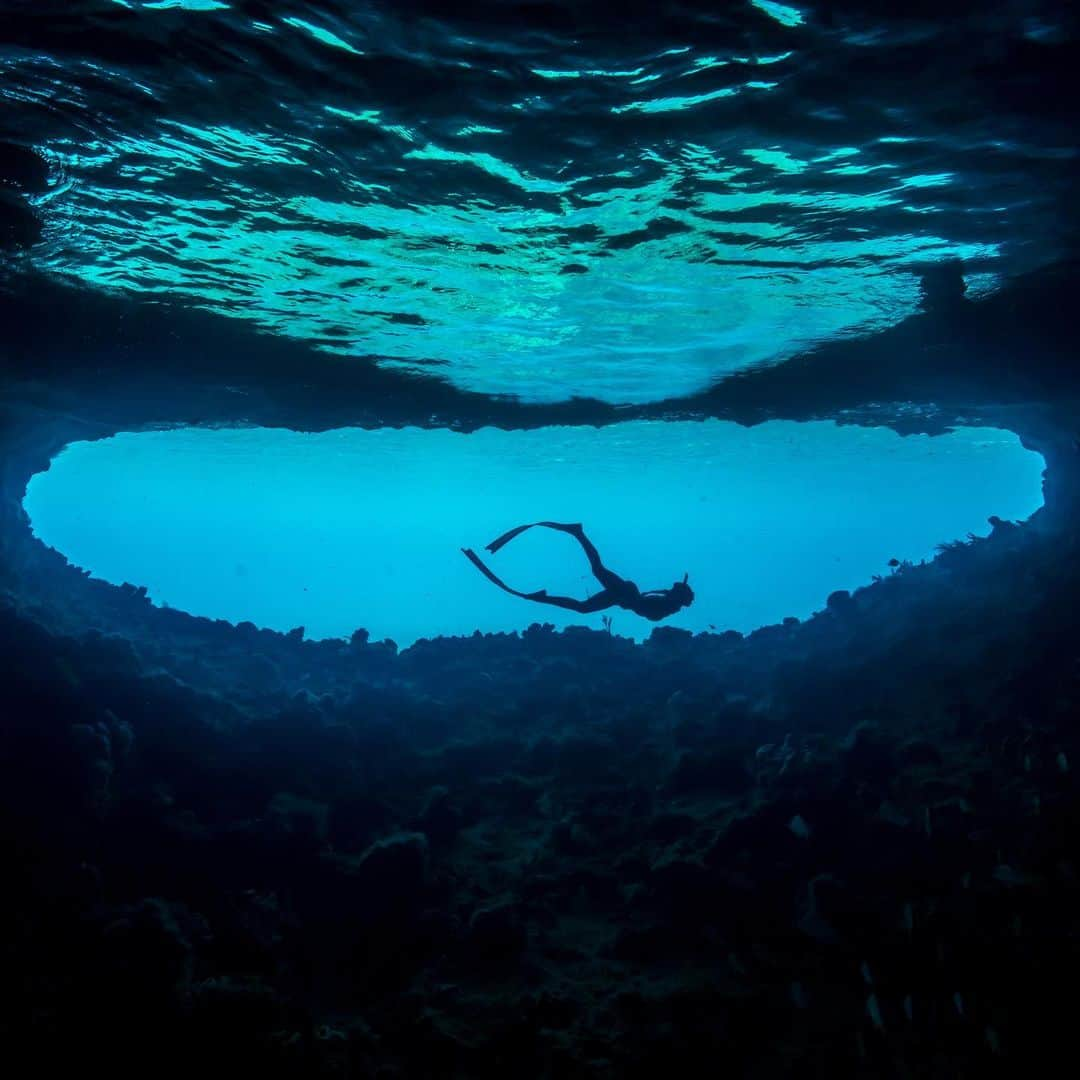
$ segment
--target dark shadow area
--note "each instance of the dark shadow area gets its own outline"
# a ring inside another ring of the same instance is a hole
[[[26,249],[40,240],[42,229],[40,220],[25,196],[29,194],[40,194],[46,189],[48,174],[44,160],[30,148],[0,141],[0,251]]]
[[[114,1076],[252,1073],[265,1077],[606,1077],[705,1076],[1008,1077],[1069,1046],[1068,985],[1080,958],[1078,627],[1076,386],[1070,330],[1076,268],[1063,266],[1015,282],[991,299],[969,303],[948,276],[923,313],[872,339],[840,343],[655,409],[615,410],[591,401],[550,408],[493,401],[320,356],[209,316],[82,293],[47,281],[12,283],[0,302],[3,366],[0,647],[5,663],[0,825],[8,853],[2,898],[9,994],[0,1025],[12,1056],[31,1050],[44,1076],[100,1065]],[[439,639],[401,651],[358,630],[350,642],[317,642],[152,608],[142,590],[90,581],[30,537],[20,503],[27,478],[68,441],[158,424],[243,422],[308,428],[385,423],[522,426],[607,422],[628,416],[837,417],[917,432],[988,419],[1017,431],[1047,458],[1046,506],[1023,528],[998,522],[988,540],[950,545],[928,566],[904,566],[857,594],[835,593],[817,617],[740,634],[689,635],[659,627],[645,646],[588,630]]]

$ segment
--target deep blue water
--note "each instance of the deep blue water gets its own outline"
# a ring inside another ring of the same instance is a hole
[[[1041,505],[1041,456],[1023,449],[1014,434],[990,429],[963,429],[945,437],[902,437],[889,430],[779,421],[752,428],[709,420],[702,423],[634,422],[602,428],[553,428],[511,433],[489,428],[468,435],[442,430],[342,430],[316,435],[262,429],[154,431],[71,446],[31,482],[25,505],[37,536],[110,582],[147,585],[152,600],[203,615],[283,630],[303,625],[310,637],[346,636],[359,627],[404,646],[423,636],[523,629],[535,621],[602,628],[601,614],[581,615],[511,597],[487,582],[459,552],[465,545],[478,549],[513,525],[541,519],[583,523],[607,564],[645,589],[669,586],[688,571],[696,602],[666,623],[695,631],[754,628],[821,609],[834,589],[854,589],[890,572],[889,559],[914,562],[933,557],[938,543],[989,532],[988,516],[1023,521]],[[600,589],[574,539],[536,529],[489,557],[489,563],[514,588],[582,598]],[[613,610],[613,632],[641,639],[654,624],[624,610]]]

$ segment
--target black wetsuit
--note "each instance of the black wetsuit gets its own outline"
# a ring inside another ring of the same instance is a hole
[[[581,524],[567,524],[545,521],[519,526],[509,531],[487,545],[486,549],[493,553],[527,529],[540,526],[566,532],[577,539],[587,555],[592,572],[603,587],[601,591],[584,600],[548,595],[545,590],[531,593],[520,592],[509,587],[490,570],[472,549],[464,548],[463,552],[489,580],[508,593],[522,598],[563,608],[585,614],[598,612],[613,607],[626,609],[652,621],[658,621],[672,615],[690,602],[693,596],[687,586],[641,592],[633,582],[619,576],[604,566],[595,547],[585,535]]]

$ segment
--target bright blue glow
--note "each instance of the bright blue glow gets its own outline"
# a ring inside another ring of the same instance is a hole
[[[601,615],[580,616],[510,597],[487,582],[459,553],[463,545],[478,549],[513,525],[540,519],[581,521],[611,568],[647,588],[667,587],[687,570],[698,601],[669,623],[696,631],[753,628],[820,609],[831,590],[861,586],[887,570],[889,558],[915,561],[932,556],[938,543],[988,531],[987,517],[1024,520],[1041,505],[1041,456],[1024,450],[1011,432],[968,428],[944,437],[901,437],[888,430],[776,422],[749,429],[721,421],[629,423],[602,428],[552,428],[529,432],[347,429],[314,435],[263,429],[153,431],[71,446],[29,484],[25,505],[37,536],[101,578],[147,586],[152,600],[194,613],[285,630],[304,624],[310,637],[346,636],[359,626],[405,645],[422,636],[522,629],[536,621],[601,627]],[[498,573],[518,589],[584,597],[598,588],[571,537],[534,529],[489,560]],[[614,632],[641,639],[654,625],[615,609]]]
[[[802,24],[804,17],[800,9],[778,3],[773,0],[751,0],[752,4],[760,10],[785,26],[792,27]]]
[[[223,0],[141,0],[138,6],[150,10],[181,9],[195,11],[211,11],[228,9],[229,5]],[[130,8],[134,6],[129,0],[113,0],[114,3]]]
[[[320,42],[346,51],[358,55],[362,55],[362,53],[340,37],[330,31],[299,18],[293,17],[286,17],[282,21],[289,25],[304,31]]]

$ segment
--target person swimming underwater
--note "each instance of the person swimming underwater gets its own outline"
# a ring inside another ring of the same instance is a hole
[[[603,588],[600,592],[584,600],[550,595],[544,590],[526,593],[510,588],[469,548],[462,548],[463,552],[486,577],[504,591],[524,599],[555,606],[586,614],[617,607],[631,611],[651,621],[659,621],[690,605],[695,596],[687,582],[688,575],[668,588],[643,592],[632,582],[616,574],[604,566],[597,550],[584,533],[582,525],[543,521],[519,526],[508,531],[486,546],[487,551],[494,553],[510,541],[528,529],[539,526],[565,532],[577,539],[588,558],[591,570]]]

